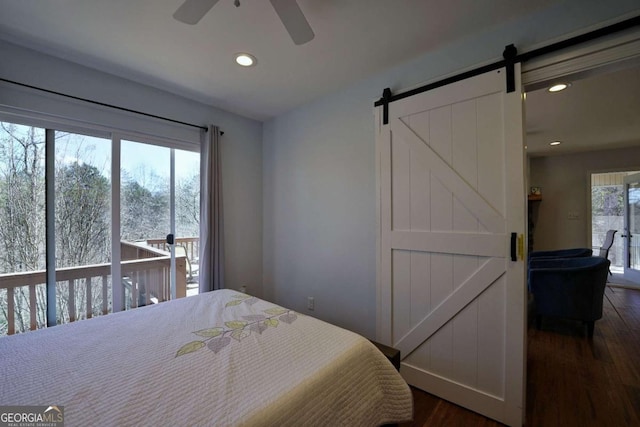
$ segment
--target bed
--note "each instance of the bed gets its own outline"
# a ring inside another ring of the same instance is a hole
[[[372,426],[409,420],[412,416],[412,399],[410,389],[392,365],[373,344],[359,335],[246,294],[228,290],[221,290],[37,331],[0,338],[0,405],[63,405],[66,425],[150,425],[283,426],[287,425]]]

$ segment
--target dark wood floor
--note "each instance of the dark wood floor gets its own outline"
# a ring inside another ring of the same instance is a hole
[[[551,427],[594,426],[640,426],[640,291],[608,286],[605,293],[603,318],[596,322],[593,340],[586,339],[584,326],[574,322],[544,320],[540,331],[530,326],[528,332],[526,425]],[[500,426],[500,424],[414,388],[415,420],[400,426]]]

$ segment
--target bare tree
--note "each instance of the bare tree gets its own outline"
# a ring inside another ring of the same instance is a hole
[[[3,132],[0,135],[0,210],[0,244],[6,249],[0,252],[0,272],[32,271],[44,268],[44,208],[45,204],[44,181],[44,130],[31,127],[19,127],[12,124],[0,123]]]
[[[44,209],[45,205],[44,180],[44,155],[45,137],[43,129],[21,126],[0,122],[0,244],[3,249],[0,253],[0,273],[35,271],[43,269],[45,260],[44,253]],[[28,288],[20,287],[14,290],[17,330],[29,329],[29,316],[22,307],[28,307]],[[8,315],[6,305],[3,303],[0,310],[5,320]],[[42,320],[42,313],[38,313],[39,320]]]
[[[55,181],[56,191],[55,224],[57,267],[64,267],[108,262],[110,252],[110,183],[96,167],[76,162],[71,164],[61,165],[57,168]]]
[[[166,180],[158,176],[155,172],[143,171],[138,171],[135,180],[128,171],[123,171],[123,176],[121,194],[121,237],[125,240],[133,241],[166,236],[169,231],[169,193],[168,185],[162,185]]]
[[[45,270],[45,133],[43,129],[0,122],[0,248],[0,273],[34,272]],[[55,182],[56,203],[55,208],[56,268],[105,262],[109,261],[110,245],[110,205],[109,182],[96,167],[76,161],[69,163],[65,154],[72,154],[77,158],[81,157],[82,145],[79,139],[74,153],[64,153],[64,145],[56,165]],[[20,331],[28,330],[30,326],[29,304],[29,286],[14,288],[16,329]],[[46,286],[37,284],[36,288],[36,317],[38,328],[46,325]],[[59,283],[56,291],[59,321],[65,321],[65,308],[69,301],[68,283]],[[83,308],[86,286],[78,286],[79,292],[75,293],[76,306],[80,308],[79,318],[85,316],[87,307]],[[8,316],[6,299],[9,295],[4,291],[0,312],[5,322]],[[70,136],[57,131],[56,139],[61,140]]]
[[[176,194],[176,231],[179,236],[191,237],[199,235],[200,203],[200,177],[198,173],[194,173],[190,177],[179,180],[176,185],[177,189]]]
[[[105,263],[110,260],[110,183],[95,166],[77,162],[69,164],[60,164],[56,169],[55,229],[56,243],[56,268]],[[74,292],[70,292],[68,282],[58,283],[56,295],[58,310],[57,316],[62,323],[68,321],[68,310],[69,298],[75,298],[76,318],[85,318],[88,310],[93,312],[93,307],[86,307],[86,288],[91,285],[91,278],[79,279]],[[101,293],[93,291],[91,295],[95,298]]]

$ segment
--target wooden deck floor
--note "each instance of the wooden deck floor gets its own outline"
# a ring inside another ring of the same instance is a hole
[[[564,427],[581,426],[640,426],[640,290],[627,289],[607,286],[605,293],[603,318],[596,323],[593,341],[586,339],[583,325],[567,321],[544,321],[540,332],[531,326],[528,331],[527,372],[527,401],[526,426]],[[415,420],[401,426],[500,426],[500,424],[414,388]]]

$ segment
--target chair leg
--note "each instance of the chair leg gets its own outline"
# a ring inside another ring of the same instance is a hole
[[[594,321],[585,322],[587,323],[587,333],[589,339],[593,338],[594,330],[594,326],[595,322]]]

